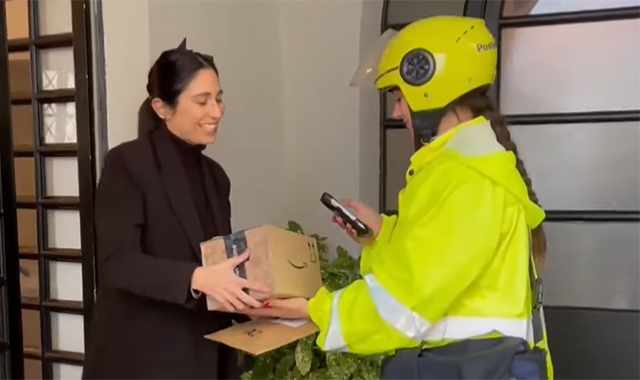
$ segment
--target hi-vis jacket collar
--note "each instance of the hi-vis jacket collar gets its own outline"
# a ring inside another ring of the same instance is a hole
[[[484,117],[481,116],[460,124],[442,135],[435,138],[427,145],[418,150],[411,158],[411,164],[407,174],[407,181],[420,170],[442,154],[444,152],[448,150],[454,150],[466,156],[477,154],[484,150],[487,153],[504,151],[504,148],[497,142],[489,121]]]
[[[489,121],[483,117],[478,117],[459,125],[437,138],[416,152],[411,159],[411,164],[406,174],[407,185],[423,170],[427,168],[431,162],[441,159],[451,159],[471,169],[479,175],[489,179],[515,196],[524,206],[527,222],[530,228],[534,228],[544,219],[545,215],[541,208],[530,200],[526,186],[516,168],[516,158],[513,152],[506,151],[497,139]]]

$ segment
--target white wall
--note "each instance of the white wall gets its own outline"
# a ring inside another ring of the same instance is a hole
[[[347,85],[357,65],[361,48],[372,42],[379,33],[381,1],[366,0],[230,1],[192,1],[106,0],[103,4],[107,85],[108,137],[110,147],[135,137],[137,110],[145,95],[146,74],[151,64],[163,50],[174,47],[186,36],[188,47],[214,55],[220,73],[227,111],[217,143],[205,151],[224,166],[232,181],[233,228],[241,228],[260,223],[284,224],[289,219],[298,220],[308,231],[328,235],[332,242],[345,245],[355,253],[355,247],[330,221],[330,214],[319,202],[320,193],[328,191],[339,197],[361,198],[377,208],[378,190],[378,96],[374,93],[363,94]]]
[[[379,122],[379,101],[380,97],[378,92],[369,90],[359,90],[359,139],[360,143],[359,156],[360,165],[359,172],[360,199],[373,207],[377,209],[379,200],[379,168],[378,161],[380,156],[379,141],[380,135]],[[359,36],[359,59],[364,59],[363,56],[368,53],[370,48],[377,40],[380,34],[382,6],[382,0],[363,0]]]
[[[281,192],[281,185],[284,181],[282,167],[285,151],[284,141],[282,52],[278,33],[279,21],[279,2],[269,1],[183,1],[156,1],[150,3],[151,52],[153,60],[164,50],[174,47],[186,36],[188,47],[214,55],[219,70],[227,111],[217,143],[205,151],[221,163],[231,178],[232,184],[232,210],[234,227],[238,228],[263,222],[282,223],[285,217],[282,203],[287,194]],[[177,15],[190,22],[182,24],[174,21]]]
[[[351,243],[330,221],[330,214],[319,201],[322,192],[327,191],[338,197],[360,198],[360,168],[368,164],[360,161],[359,91],[348,87],[350,79],[358,64],[361,14],[363,3],[359,1],[293,1],[275,2],[281,7],[280,38],[283,47],[284,95],[284,129],[285,153],[283,165],[287,195],[285,209],[287,218],[293,218],[314,231],[331,237],[334,242],[356,249]],[[367,163],[377,168],[377,161]],[[375,134],[377,123],[371,126]]]
[[[106,87],[108,142],[109,146],[113,147],[121,143],[135,138],[137,134],[136,126],[138,109],[146,95],[147,73],[150,67],[149,46],[150,42],[149,27],[149,0],[102,0]]]

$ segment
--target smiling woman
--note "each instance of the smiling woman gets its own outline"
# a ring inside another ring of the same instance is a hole
[[[249,256],[248,252],[215,266],[202,267],[199,243],[213,237],[231,233],[230,216],[230,183],[223,167],[201,153],[205,145],[215,143],[218,126],[224,114],[218,72],[212,57],[186,49],[186,40],[177,48],[163,52],[150,70],[147,87],[149,97],[141,106],[139,114],[139,138],[116,147],[107,154],[96,196],[96,221],[99,287],[83,375],[84,379],[237,379],[237,355],[230,349],[202,337],[232,325],[232,320],[247,320],[232,312],[261,305],[242,290],[247,289],[268,293],[268,289],[253,284],[236,276],[232,270]],[[207,311],[203,293],[219,301],[227,313]]]
[[[215,142],[218,125],[224,114],[225,108],[222,98],[222,91],[219,80],[219,72],[214,62],[213,57],[186,49],[186,40],[176,49],[168,50],[162,53],[149,72],[147,90],[149,96],[143,103],[140,109],[138,131],[140,136],[146,135],[166,124],[170,131],[180,138],[193,144],[211,144]]]

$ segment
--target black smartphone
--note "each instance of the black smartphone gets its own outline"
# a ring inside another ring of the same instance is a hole
[[[336,215],[341,218],[344,222],[349,224],[355,231],[359,237],[368,237],[372,236],[372,231],[367,225],[357,218],[345,207],[335,198],[327,192],[323,192],[321,199],[321,202]]]

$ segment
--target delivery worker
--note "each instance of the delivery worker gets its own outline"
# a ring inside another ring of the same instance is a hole
[[[541,285],[535,270],[534,257],[540,262],[547,248],[541,223],[545,217],[504,123],[485,92],[495,81],[497,61],[497,44],[482,19],[440,16],[416,21],[398,32],[386,32],[374,52],[357,71],[352,84],[360,85],[370,79],[380,91],[392,91],[396,100],[394,117],[400,118],[413,133],[417,148],[406,174],[406,186],[399,194],[398,216],[382,216],[360,202],[345,201],[374,232],[374,238],[358,239],[342,220],[335,220],[364,246],[361,261],[361,279],[338,291],[330,292],[323,288],[309,301],[303,299],[269,300],[263,308],[247,312],[256,315],[296,318],[310,317],[321,330],[317,342],[322,349],[365,354],[396,353],[384,363],[382,377],[391,379],[553,379],[541,307]]]

